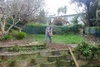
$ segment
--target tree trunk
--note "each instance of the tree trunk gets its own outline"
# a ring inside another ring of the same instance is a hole
[[[3,21],[0,21],[1,28],[2,34],[3,37],[6,33],[5,28],[6,22],[6,18],[5,16]]]
[[[90,6],[90,0],[87,0],[86,6],[87,8],[87,18],[88,26],[92,26],[92,23],[90,21],[90,8],[89,10]]]
[[[6,35],[5,26],[1,26],[2,36]]]
[[[5,34],[5,31],[3,26],[1,26],[2,36],[6,35]]]
[[[11,24],[9,28],[7,29],[9,30],[5,30],[6,26],[6,18],[5,16],[3,23],[1,20],[0,22],[2,34],[2,36],[6,35],[8,32],[9,34],[9,32],[12,28],[13,26],[17,24],[20,20],[19,18],[19,20],[15,22],[13,18],[13,24]]]

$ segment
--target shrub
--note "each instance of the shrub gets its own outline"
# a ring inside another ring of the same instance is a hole
[[[79,29],[81,25],[74,25],[69,27],[67,26],[53,26],[53,33],[56,34],[63,34],[74,33],[76,33],[74,34],[79,33]],[[29,34],[44,34],[45,32],[45,30],[47,26],[24,26],[23,29],[23,31]]]
[[[79,33],[79,28],[82,26],[78,24],[76,24],[71,27],[70,28],[70,32],[72,32],[76,34],[77,33]]]
[[[56,18],[55,18],[53,22],[54,22],[54,25],[61,26],[65,24],[69,23],[69,22],[60,17]]]
[[[1,40],[4,41],[11,40],[12,36],[10,35],[6,35],[4,36],[3,36]]]
[[[29,34],[44,34],[45,32],[45,28],[48,26],[24,26],[23,29],[23,31]]]
[[[25,38],[26,37],[26,33],[24,32],[18,32],[15,37],[16,39],[20,40]]]
[[[54,24],[58,26],[62,26],[63,25],[61,20],[56,20]]]
[[[60,17],[56,18],[55,18],[53,22],[54,22],[54,25],[61,26],[63,25],[62,20],[64,20]]]
[[[96,54],[98,50],[98,46],[97,46],[94,44],[90,44],[83,42],[79,44],[76,48],[76,50],[79,54],[80,55],[84,56],[86,59],[93,59],[95,54]]]
[[[61,28],[57,27],[53,27],[53,34],[62,34],[62,32]]]
[[[78,20],[77,20],[79,16],[77,15],[78,16],[74,16],[74,18],[72,18],[71,22],[74,24],[78,24]]]
[[[19,32],[15,30],[11,30],[11,33],[10,34],[15,37],[18,33]]]
[[[31,23],[30,25],[30,23],[25,26],[32,27],[39,27],[43,25],[41,24]]]

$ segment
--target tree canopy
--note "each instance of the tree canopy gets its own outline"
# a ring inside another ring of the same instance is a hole
[[[11,29],[11,28],[21,21],[21,22],[26,23],[25,21],[28,17],[28,19],[36,17],[39,13],[39,10],[43,7],[44,1],[42,0],[9,0],[3,1],[5,0],[0,0],[0,25],[2,32],[3,35],[8,33]],[[9,26],[7,30],[5,30],[7,23],[9,19],[12,20],[12,24]]]
[[[96,20],[96,12],[98,5],[98,0],[71,0],[71,3],[77,3],[78,8],[79,7],[82,7],[84,5],[85,6],[86,14],[86,18],[88,26],[93,26],[93,22],[92,24],[91,19],[95,18]]]

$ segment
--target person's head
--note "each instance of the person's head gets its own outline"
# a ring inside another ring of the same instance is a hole
[[[50,22],[49,25],[50,26],[53,24]]]
[[[51,22],[48,24],[51,25]]]

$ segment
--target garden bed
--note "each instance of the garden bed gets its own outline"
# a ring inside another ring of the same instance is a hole
[[[18,45],[19,46],[23,46],[36,45],[37,43],[38,42],[34,42],[27,40],[10,40],[12,41],[8,41],[4,42],[0,41],[0,47],[8,47]]]
[[[54,50],[65,49],[69,47],[73,48],[71,46],[62,44],[54,43],[47,43],[46,47],[49,49]],[[74,45],[74,44],[73,43],[73,45]]]
[[[70,44],[64,45],[66,44],[52,43],[41,44],[43,43],[40,44],[44,46],[38,46],[40,45],[36,42],[28,41],[23,42],[25,41],[20,41],[22,42],[16,43],[19,41],[13,42],[9,44],[7,43],[3,45],[3,43],[0,48],[1,49],[8,48],[8,50],[11,48],[15,49],[14,50],[13,52],[13,50],[8,52],[4,51],[2,52],[1,50],[0,57],[1,65],[4,64],[4,65],[8,63],[6,63],[2,61],[2,60],[10,62],[10,61],[9,60],[13,61],[12,60],[16,62],[15,66],[19,67],[24,63],[27,67],[30,66],[34,66],[36,67],[41,66],[39,67],[45,66],[47,67],[48,65],[52,67],[54,67],[56,64],[56,67],[58,67],[60,63],[60,66],[72,66],[73,64],[73,67],[76,65],[72,63],[74,63],[74,62],[72,58],[72,57],[69,52],[68,47],[71,47],[73,51],[74,50],[73,54],[75,51],[73,48],[77,46],[77,44]],[[82,61],[80,62],[82,62],[82,64],[80,63],[78,64],[80,64],[80,66],[88,64],[88,66],[90,62],[89,60],[85,60],[85,61],[89,61],[88,62],[83,64],[83,62],[84,62],[83,59],[79,58],[76,58],[78,62]],[[38,48],[43,47],[44,47],[46,48],[41,50],[36,48],[40,47]],[[17,63],[17,57],[19,61],[20,60],[20,64],[18,60],[18,62]],[[16,50],[18,49],[19,50],[18,53]],[[100,60],[96,61],[99,63],[100,61]],[[100,65],[95,63],[96,65],[94,66],[98,65],[96,66]],[[20,49],[23,49],[21,52]],[[99,59],[98,56],[97,54],[97,58]],[[34,63],[31,61],[34,60]],[[76,55],[74,54],[76,56],[77,56],[77,52]],[[15,46],[15,47],[11,47],[13,46]],[[68,63],[68,64],[65,63],[69,62]],[[15,45],[18,44],[17,46]],[[52,63],[55,62],[57,63]],[[9,65],[10,64],[12,63],[9,63]],[[39,65],[37,64],[40,63]],[[19,63],[19,66],[16,65],[18,65]],[[16,52],[14,52],[15,50]],[[93,59],[92,61],[94,61]],[[67,61],[68,60],[70,61]],[[45,63],[46,62],[48,63]],[[52,65],[54,66],[51,66]]]

